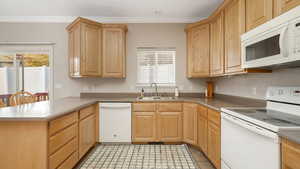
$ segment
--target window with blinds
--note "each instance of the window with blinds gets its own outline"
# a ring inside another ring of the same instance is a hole
[[[150,83],[156,83],[161,86],[174,86],[175,84],[175,77],[176,49],[174,48],[167,48],[145,47],[140,47],[138,48],[137,49],[137,86],[148,86],[152,84]]]

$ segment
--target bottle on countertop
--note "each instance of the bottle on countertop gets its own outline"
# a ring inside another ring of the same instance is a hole
[[[144,91],[143,87],[140,94],[140,98],[143,98],[144,96]]]
[[[174,90],[175,94],[175,97],[179,97],[179,92],[178,87],[175,87],[175,92]]]

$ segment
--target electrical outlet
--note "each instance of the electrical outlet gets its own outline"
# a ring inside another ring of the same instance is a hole
[[[257,94],[257,88],[255,87],[253,88],[252,89],[252,94],[255,95]]]

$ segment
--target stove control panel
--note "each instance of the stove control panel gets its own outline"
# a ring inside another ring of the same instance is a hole
[[[266,100],[270,100],[274,101],[283,102],[287,103],[300,104],[300,87],[269,87],[267,91],[266,98]]]

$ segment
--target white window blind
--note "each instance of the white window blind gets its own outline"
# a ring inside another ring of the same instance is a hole
[[[152,83],[156,83],[161,86],[174,86],[175,84],[175,77],[176,49],[174,48],[166,48],[146,47],[141,47],[137,48],[137,85],[140,86],[147,86],[151,84]]]

